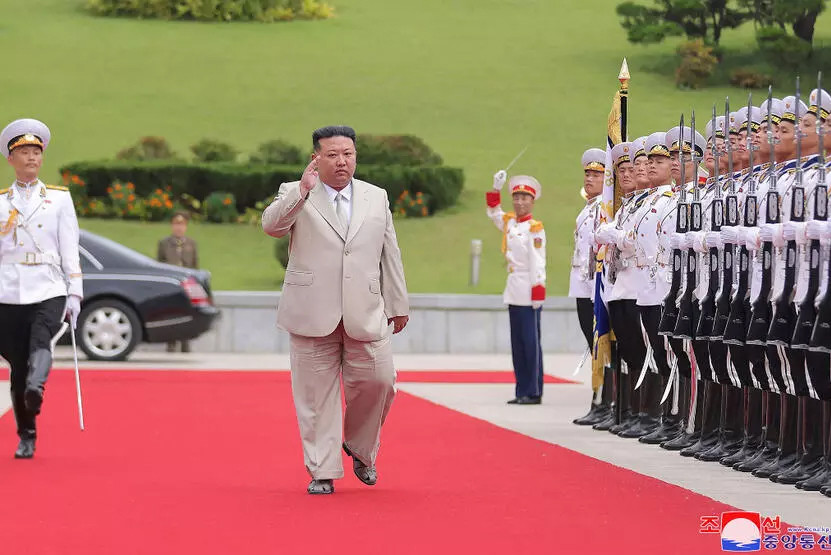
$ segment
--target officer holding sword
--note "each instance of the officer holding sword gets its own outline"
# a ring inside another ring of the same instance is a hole
[[[20,441],[14,457],[24,459],[32,458],[35,450],[36,417],[41,411],[46,381],[52,365],[52,339],[58,332],[64,319],[68,317],[74,330],[79,315],[82,296],[82,277],[79,258],[79,228],[72,200],[67,188],[48,185],[39,180],[38,176],[51,135],[47,125],[35,119],[21,119],[10,123],[0,134],[0,150],[14,169],[16,179],[10,187],[0,190],[0,355],[10,364],[11,398]]]

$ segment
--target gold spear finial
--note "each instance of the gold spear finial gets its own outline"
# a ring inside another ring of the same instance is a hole
[[[623,59],[623,60],[618,78],[621,84],[621,90],[628,90],[628,81],[631,79],[626,58]]]

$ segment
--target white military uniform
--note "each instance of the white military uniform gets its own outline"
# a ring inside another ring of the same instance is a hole
[[[574,298],[594,298],[595,281],[593,260],[594,256],[594,228],[600,203],[601,195],[597,195],[588,201],[577,217],[574,235],[574,251],[572,256],[568,296]]]
[[[520,221],[512,211],[507,213],[502,210],[498,191],[489,191],[487,199],[488,206],[487,211],[488,216],[503,234],[502,248],[507,262],[508,277],[503,294],[503,302],[508,305],[529,306],[542,303],[545,298],[546,268],[546,238],[542,223],[533,219],[530,214]],[[541,188],[537,182],[526,184],[527,176],[513,176],[509,184],[512,194],[518,192],[528,192],[536,198],[540,197]]]
[[[71,196],[66,188],[49,186],[39,181],[24,188],[16,183],[0,192],[0,304],[34,304],[54,297],[70,295],[83,296],[81,272],[79,258],[79,228]]]

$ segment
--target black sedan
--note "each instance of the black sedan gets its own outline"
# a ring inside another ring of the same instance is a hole
[[[78,345],[91,360],[125,360],[140,342],[162,342],[193,339],[209,330],[219,311],[213,304],[210,286],[210,273],[161,263],[108,239],[83,230],[80,235],[80,255],[83,274],[84,298],[77,331]]]

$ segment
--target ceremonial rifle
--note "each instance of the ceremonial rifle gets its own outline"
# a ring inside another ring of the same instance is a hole
[[[792,338],[795,324],[795,310],[792,302],[794,295],[796,275],[797,245],[795,240],[789,240],[785,248],[785,269],[783,291],[775,301],[771,326],[768,333],[768,342],[777,345],[789,346]],[[795,111],[797,115],[796,131],[797,135],[795,180],[792,190],[790,220],[796,222],[803,222],[805,205],[801,154],[802,150],[802,133],[799,127],[800,116],[798,115],[801,99],[800,80],[798,75],[796,80]]]
[[[683,256],[681,248],[674,248],[672,255],[672,275],[670,289],[662,304],[662,314],[658,331],[659,335],[672,335],[675,329],[679,311],[676,302],[680,288],[682,275]],[[676,209],[676,233],[684,233],[688,232],[689,216],[689,204],[687,200],[685,184],[685,168],[683,162],[683,148],[679,148],[680,176],[679,200]],[[679,145],[683,145],[684,137],[684,117],[682,113],[680,120],[680,126]]]
[[[697,276],[697,253],[691,246],[687,253],[687,264],[686,287],[679,304],[679,313],[673,335],[680,339],[695,339],[695,326],[697,318],[696,310],[698,305],[695,295]],[[691,117],[691,127],[690,146],[693,171],[692,181],[693,185],[692,201],[689,205],[689,232],[700,232],[702,225],[702,208],[700,200],[700,190],[698,184],[698,163],[695,150],[695,111],[693,110]],[[682,126],[679,150],[683,170],[684,157],[683,152],[685,143],[683,139],[684,130]]]
[[[745,307],[748,295],[749,252],[745,243],[741,241],[739,247],[738,256],[739,266],[737,290],[732,300],[728,322],[723,335],[723,342],[727,344],[744,345],[747,334],[747,316]],[[745,201],[744,210],[744,227],[757,227],[757,211],[756,180],[753,173],[754,165],[754,152],[756,148],[751,137],[752,129],[752,93],[748,95],[746,145],[749,155],[749,164],[748,173],[745,179],[748,183],[748,190]]]
[[[817,315],[815,304],[816,296],[819,288],[820,274],[820,240],[812,239],[809,245],[809,270],[808,285],[805,297],[801,303],[792,341],[792,348],[807,349],[810,345],[810,341]],[[813,219],[817,221],[827,221],[827,193],[824,145],[824,130],[818,109],[816,124],[816,130],[818,137],[819,159],[818,180],[814,189],[814,202]],[[821,70],[817,78],[818,104],[821,104]]]
[[[722,252],[722,275],[721,292],[717,298],[713,329],[710,339],[720,341],[723,337],[724,331],[728,322],[732,290],[733,274],[733,245],[725,242]],[[726,198],[724,224],[728,226],[738,226],[738,200],[736,194],[733,170],[732,145],[730,141],[730,120],[729,97],[725,103],[725,143],[727,151],[728,167],[727,181],[728,185],[728,193]]]
[[[711,247],[708,253],[710,270],[707,293],[701,301],[701,313],[696,332],[696,339],[709,339],[713,329],[715,313],[715,301],[718,290],[719,268],[719,253],[717,247]],[[720,232],[723,215],[723,206],[721,186],[719,182],[719,159],[722,155],[717,146],[716,139],[717,126],[716,121],[716,106],[713,104],[712,121],[711,125],[713,135],[711,149],[714,160],[713,199],[710,206],[711,212],[711,231]]]

